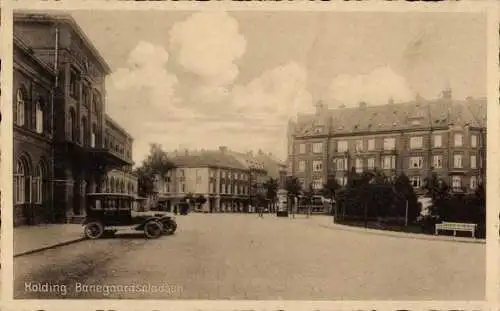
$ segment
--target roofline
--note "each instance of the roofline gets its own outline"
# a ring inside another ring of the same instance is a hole
[[[175,163],[175,158],[170,160],[174,163],[175,168],[181,169],[186,168],[205,168],[224,169],[228,169],[244,171],[248,171],[248,169],[244,168],[237,168],[228,166],[220,165],[211,165],[206,164],[196,165],[179,165]]]
[[[18,48],[22,51],[36,63],[42,67],[48,72],[55,78],[56,74],[56,73],[55,69],[51,67],[40,59],[40,58],[33,54],[33,52],[31,48],[18,37],[18,36],[14,35],[13,38],[14,48]]]
[[[129,139],[134,140],[132,136],[120,125],[107,113],[105,113],[105,121],[109,122],[115,126],[125,134]]]
[[[78,24],[71,14],[67,13],[54,12],[48,13],[42,13],[35,11],[23,10],[21,11],[16,11],[13,15],[14,23],[17,21],[30,21],[34,22],[47,21],[51,22],[55,24],[62,23],[69,25],[76,33],[82,40],[84,44],[91,52],[104,70],[106,75],[110,74],[112,71],[110,67],[84,31]]]

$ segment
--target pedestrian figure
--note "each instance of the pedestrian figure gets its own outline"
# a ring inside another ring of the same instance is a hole
[[[262,218],[263,218],[263,207],[261,206],[262,207],[258,207],[259,213],[259,217]]]

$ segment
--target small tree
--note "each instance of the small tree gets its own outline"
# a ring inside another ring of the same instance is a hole
[[[335,197],[335,192],[341,188],[341,186],[338,182],[336,178],[335,174],[329,174],[327,178],[327,182],[323,185],[322,192],[323,196],[331,200],[331,213],[335,214],[336,214],[336,212],[334,213],[333,208]]]
[[[278,184],[278,180],[276,179],[270,178],[263,184],[264,188],[266,191],[266,197],[269,201],[271,205],[270,209],[274,211],[276,200],[277,202]]]
[[[165,178],[167,174],[171,169],[175,167],[173,163],[168,159],[166,152],[162,149],[161,145],[155,144],[150,144],[150,150],[149,155],[135,171],[138,177],[138,189],[139,195],[147,197],[148,196],[155,192],[155,177],[160,176],[161,178]]]
[[[287,195],[290,200],[292,205],[294,204],[296,198],[297,199],[298,198],[302,191],[302,187],[298,178],[294,176],[290,176],[288,177],[287,177],[285,186],[287,193]]]
[[[408,207],[408,223],[414,222],[417,218],[420,213],[420,209],[418,203],[417,197],[415,193],[414,189],[407,175],[403,172],[398,176],[394,182],[395,204],[398,211],[398,215],[406,215],[406,210]]]

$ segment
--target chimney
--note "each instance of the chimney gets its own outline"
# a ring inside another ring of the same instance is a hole
[[[184,155],[187,156],[189,155],[189,150],[188,149],[184,149]]]
[[[359,103],[359,108],[362,108],[363,109],[367,107],[367,103],[363,101]]]
[[[225,146],[220,146],[219,149],[219,151],[223,153],[227,152],[227,147]]]
[[[345,104],[340,104],[338,107],[341,109],[345,108],[346,107]]]
[[[258,154],[262,156],[263,154],[264,156],[264,152],[260,149],[259,148]]]
[[[315,115],[318,116],[322,114],[320,113],[322,113],[324,109],[324,105],[323,100],[322,102],[321,100],[317,102],[315,106],[316,110],[315,111]]]
[[[452,92],[451,88],[448,88],[442,91],[442,98],[444,99],[451,100],[452,98]]]
[[[390,105],[394,104],[394,100],[391,96],[388,101],[389,106]]]

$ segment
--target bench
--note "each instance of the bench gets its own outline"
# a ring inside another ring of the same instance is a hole
[[[435,225],[435,235],[438,235],[439,230],[442,230],[453,231],[454,235],[455,236],[456,236],[456,232],[459,231],[471,232],[473,238],[475,238],[475,233],[477,226],[476,224],[466,223],[444,222],[440,223]]]

